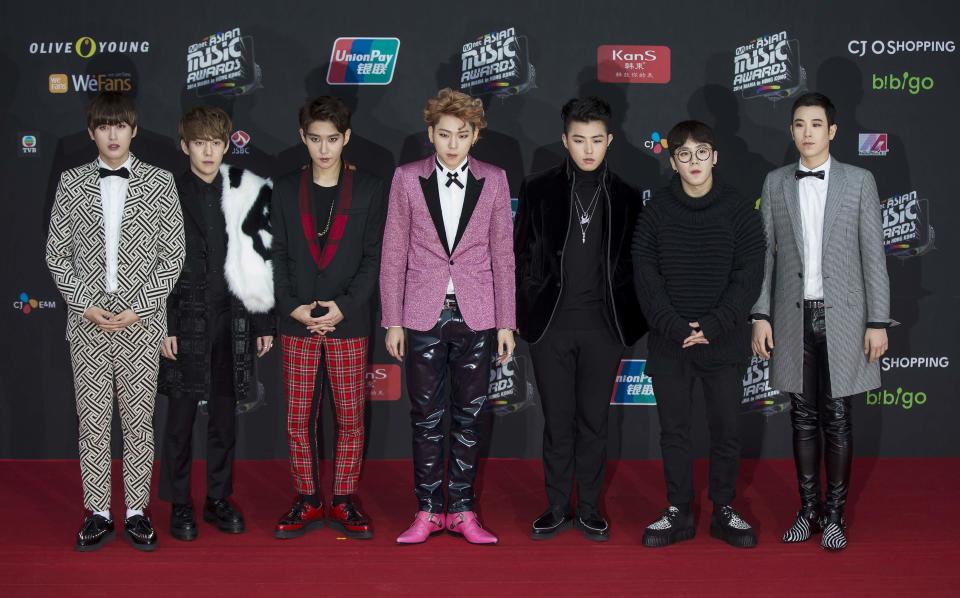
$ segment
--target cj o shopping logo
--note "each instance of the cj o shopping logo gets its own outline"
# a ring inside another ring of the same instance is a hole
[[[242,130],[238,130],[233,132],[230,138],[232,143],[232,154],[237,155],[248,155],[250,151],[249,144],[251,140],[251,136],[246,132]]]

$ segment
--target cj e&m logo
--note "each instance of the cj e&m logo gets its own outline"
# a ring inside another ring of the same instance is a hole
[[[394,75],[400,42],[399,38],[376,38],[342,37],[334,40],[327,76],[327,83],[334,85],[386,85],[391,83]]]
[[[51,300],[41,300],[30,297],[28,293],[24,292],[21,292],[16,300],[12,304],[13,308],[25,314],[29,314],[34,311],[40,309],[56,308],[56,302]]]
[[[186,89],[196,91],[198,98],[216,94],[230,96],[246,95],[262,87],[262,72],[260,66],[255,62],[253,36],[242,35],[240,28],[234,28],[227,31],[213,34],[204,38],[188,47],[186,59],[187,65]]]
[[[134,88],[134,82],[132,74],[124,72],[117,73],[95,74],[74,74],[70,75],[62,74],[49,74],[48,79],[48,91],[53,94],[64,94],[70,91],[85,93],[97,93],[105,91],[118,92],[131,92]]]
[[[932,76],[918,75],[913,75],[907,71],[899,74],[871,74],[871,89],[876,91],[904,92],[912,95],[916,95],[934,90],[935,85],[935,81]]]
[[[666,46],[622,45],[602,45],[597,48],[597,58],[598,80],[602,82],[615,83],[649,83],[664,84],[669,83],[671,75],[670,70],[670,48]]]
[[[871,41],[865,40],[850,40],[847,45],[848,53],[861,58],[868,53],[875,55],[893,55],[901,53],[954,53],[956,49],[955,41],[936,41],[928,40],[924,41],[904,40],[875,40]]]
[[[875,391],[867,391],[866,396],[866,405],[870,406],[887,407],[899,407],[906,411],[910,411],[915,406],[919,407],[925,405],[928,399],[926,392],[909,391],[905,390],[901,387],[897,387],[894,392],[886,389],[879,389]]]
[[[611,404],[624,405],[635,405],[652,406],[656,404],[653,388],[652,379],[645,374],[645,368],[646,360],[640,359],[625,359],[621,361],[616,377],[614,389],[611,399]]]
[[[249,145],[252,137],[246,132],[242,130],[237,130],[232,133],[230,137],[232,148],[231,153],[235,155],[248,155],[250,151]]]
[[[150,51],[150,42],[145,40],[122,41],[112,40],[98,40],[91,36],[82,36],[73,41],[39,42],[29,42],[27,51],[32,55],[59,55],[74,54],[87,60],[98,54],[133,54],[146,53]]]
[[[859,156],[886,156],[889,151],[888,138],[888,134],[884,133],[859,133]]]
[[[369,400],[382,401],[398,401],[401,397],[401,377],[400,366],[395,364],[371,364],[365,375],[366,392]]]
[[[37,135],[33,133],[19,133],[17,137],[18,142],[17,147],[17,155],[20,157],[36,157],[39,153],[39,149]]]

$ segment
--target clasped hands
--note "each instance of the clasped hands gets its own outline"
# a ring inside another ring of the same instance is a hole
[[[315,334],[324,335],[335,330],[337,325],[345,318],[335,301],[325,301],[317,300],[309,304],[301,305],[293,310],[290,314],[292,318],[305,326],[310,332]],[[328,308],[328,312],[324,315],[319,317],[312,317],[312,310],[318,306]]]

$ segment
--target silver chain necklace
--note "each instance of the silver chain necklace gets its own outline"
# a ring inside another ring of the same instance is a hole
[[[575,199],[575,205],[578,217],[578,220],[582,235],[582,244],[585,244],[586,234],[597,206],[601,187],[599,184],[588,207],[585,210],[580,199],[578,192],[574,191]]]

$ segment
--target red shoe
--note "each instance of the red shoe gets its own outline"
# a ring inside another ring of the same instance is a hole
[[[299,501],[293,505],[288,513],[283,516],[276,526],[274,535],[278,539],[291,539],[304,535],[307,531],[323,527],[324,521],[324,510],[322,504],[315,508],[303,501]]]
[[[347,502],[332,506],[329,511],[327,520],[329,527],[340,531],[348,537],[355,539],[372,539],[373,533],[370,519],[354,502]]]

